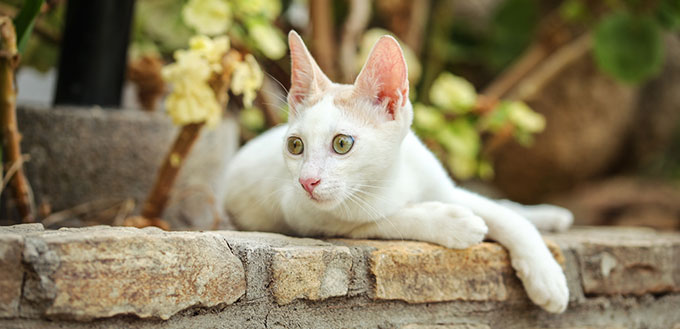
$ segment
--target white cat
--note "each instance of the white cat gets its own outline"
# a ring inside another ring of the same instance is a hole
[[[544,228],[567,228],[571,222],[571,214],[565,209],[544,205],[534,209],[505,201],[514,211],[486,198],[456,187],[438,161],[410,130],[413,115],[412,106],[408,98],[409,87],[406,64],[400,47],[393,37],[383,36],[375,45],[364,67],[353,85],[332,84],[316,64],[297,33],[290,31],[289,38],[292,62],[292,83],[288,97],[290,109],[288,125],[276,127],[245,145],[234,158],[226,174],[226,208],[236,226],[245,230],[269,231],[302,236],[335,236],[355,238],[410,239],[430,242],[451,248],[466,248],[481,242],[488,233],[488,237],[499,242],[509,250],[512,262],[532,301],[551,312],[563,312],[567,306],[569,293],[562,269],[552,256],[534,225],[516,211],[538,219]]]

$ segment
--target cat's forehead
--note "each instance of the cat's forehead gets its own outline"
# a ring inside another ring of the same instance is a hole
[[[317,125],[323,122],[351,121],[355,123],[374,125],[370,112],[374,106],[370,101],[356,92],[354,85],[334,84],[322,92],[317,93],[313,95],[309,95],[305,103],[305,107],[301,111],[300,116],[294,120],[299,122],[304,125],[313,124]]]
[[[342,121],[344,117],[339,108],[334,103],[332,95],[326,95],[325,97],[321,98],[314,104],[305,109],[295,121],[293,125],[296,129],[302,132],[313,133],[318,133],[327,130],[331,127],[335,126]]]

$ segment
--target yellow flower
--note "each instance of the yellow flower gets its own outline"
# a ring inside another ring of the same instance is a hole
[[[257,45],[257,48],[267,57],[271,59],[279,59],[285,55],[287,47],[276,29],[270,25],[262,23],[255,23],[249,26],[249,33],[251,37]]]
[[[174,53],[175,62],[164,67],[161,72],[164,80],[171,83],[177,83],[184,80],[199,81],[205,81],[210,77],[212,70],[208,61],[206,61],[200,53],[183,50],[179,50]]]
[[[215,64],[211,64],[210,59],[221,58],[216,50],[226,49],[224,41],[218,43],[206,38],[192,38],[192,49],[175,51],[175,63],[170,64],[162,69],[163,79],[173,85],[172,93],[167,98],[165,102],[166,109],[175,124],[182,125],[193,123],[205,122],[211,126],[219,122],[221,110],[213,91],[207,82],[210,77],[214,72]]]
[[[206,82],[195,82],[191,83],[183,82],[178,84],[173,85],[173,92],[166,98],[165,105],[166,109],[174,124],[179,125],[186,125],[192,123],[198,123],[205,122],[209,126],[213,126],[219,121],[221,114],[221,110],[213,91]]]
[[[438,76],[431,87],[429,95],[432,103],[446,111],[459,114],[465,113],[472,109],[476,102],[477,96],[474,86],[466,80],[447,72],[444,72]]]
[[[191,0],[182,8],[182,16],[185,23],[195,29],[202,34],[212,35],[221,34],[227,31],[230,26],[232,18],[232,14],[229,4],[224,0]]]
[[[248,107],[251,107],[256,95],[256,91],[262,86],[264,75],[255,59],[251,54],[247,54],[244,61],[237,63],[232,74],[231,87],[232,92],[236,95],[243,95],[244,104]]]
[[[191,51],[205,58],[211,65],[212,70],[216,72],[221,72],[222,69],[221,60],[224,55],[229,49],[229,39],[225,36],[223,36],[212,39],[202,35],[198,35],[191,38],[189,42],[190,48]]]

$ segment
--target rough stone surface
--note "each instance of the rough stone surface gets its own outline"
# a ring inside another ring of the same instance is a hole
[[[7,233],[0,231],[0,317],[14,317],[18,315],[22,284],[24,275],[21,262],[24,239],[21,235],[12,233]]]
[[[568,233],[552,235],[552,238],[573,245],[580,269],[584,294],[633,294],[658,293],[680,291],[680,237],[676,234],[658,234],[651,230],[644,229],[612,228],[606,233],[599,230],[585,229],[574,229]]]
[[[278,304],[286,304],[296,299],[322,300],[330,297],[343,296],[347,294],[349,285],[352,263],[352,256],[348,247],[334,246],[332,247],[291,247],[275,248],[271,266],[272,280],[272,292]]]
[[[0,226],[0,233],[11,233],[22,234],[34,232],[43,231],[45,227],[40,223],[31,223],[29,224],[19,224],[11,226]]]
[[[220,231],[216,233],[225,237],[234,251],[244,264],[247,274],[248,290],[246,300],[256,300],[267,297],[270,292],[278,304],[287,304],[296,299],[320,300],[332,297],[347,295],[352,274],[353,256],[348,247],[335,245],[317,239],[287,237],[279,234],[252,232]]]
[[[485,243],[469,249],[455,251],[420,242],[335,239],[330,240],[302,239],[267,233],[222,231],[208,232],[163,232],[159,230],[103,227],[42,231],[39,225],[0,228],[0,249],[9,250],[21,240],[18,249],[0,256],[11,265],[0,267],[0,284],[10,288],[18,288],[20,302],[1,300],[0,328],[320,328],[511,329],[586,329],[680,329],[679,261],[663,257],[680,255],[680,234],[659,234],[649,229],[575,228],[568,232],[548,236],[548,243],[565,269],[571,297],[567,311],[559,315],[547,313],[530,302],[510,266],[506,250],[495,243]],[[19,268],[23,280],[2,280],[10,268]],[[617,261],[604,260],[609,278],[597,277],[603,270],[602,251]]]
[[[459,323],[457,324],[445,324],[440,325],[420,324],[413,324],[402,327],[402,329],[491,329],[488,325],[483,324],[465,323]]]
[[[17,108],[18,123],[23,134],[21,143],[22,151],[30,156],[25,168],[38,204],[43,203],[50,205],[52,211],[64,210],[86,203],[115,203],[131,198],[138,204],[144,200],[155,179],[158,168],[174,140],[177,130],[163,112],[75,107],[50,108],[24,106]],[[233,119],[227,118],[213,129],[203,129],[201,136],[185,164],[185,169],[180,172],[164,215],[175,229],[190,226],[205,229],[215,228],[215,200],[219,199],[218,185],[223,168],[234,153],[238,145],[238,126]],[[2,218],[7,218],[14,214],[5,214]]]
[[[514,279],[514,273],[509,263],[509,258],[506,250],[498,244],[484,243],[465,250],[454,250],[419,242],[406,242],[395,244],[386,242],[371,254],[371,270],[375,277],[376,299],[395,299],[413,303],[435,302],[457,300],[480,301],[486,300],[503,301],[509,298],[510,290],[522,291],[518,280]]]
[[[26,300],[38,305],[39,311],[50,317],[63,317],[81,320],[113,316],[119,314],[133,314],[140,317],[155,317],[166,319],[179,311],[192,306],[210,306],[233,303],[245,292],[245,277],[242,264],[231,252],[226,242],[221,236],[210,233],[165,233],[156,229],[100,228],[95,227],[88,229],[65,229],[27,237],[24,258],[33,271],[32,279],[27,281],[24,296]],[[41,306],[39,301],[47,301]]]

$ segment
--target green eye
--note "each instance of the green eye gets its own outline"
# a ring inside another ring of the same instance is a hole
[[[348,152],[349,152],[353,145],[354,141],[353,137],[346,135],[342,135],[342,134],[334,137],[333,142],[333,148],[336,153],[340,154],[344,154]]]
[[[287,142],[287,146],[288,150],[291,154],[298,155],[302,153],[304,149],[304,146],[302,141],[299,137],[295,137],[293,136],[288,138]]]

